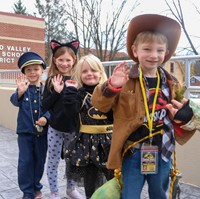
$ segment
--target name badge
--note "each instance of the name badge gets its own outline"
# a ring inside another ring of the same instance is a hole
[[[158,146],[155,146],[147,144],[143,144],[141,148],[141,174],[157,174],[158,172]]]

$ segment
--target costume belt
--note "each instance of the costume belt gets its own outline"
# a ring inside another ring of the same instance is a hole
[[[81,125],[80,128],[80,132],[84,133],[93,134],[101,134],[112,133],[113,127],[113,125]]]
[[[140,149],[142,145],[142,141],[148,138],[148,136],[144,138],[142,138],[142,139],[138,141],[134,141],[128,140],[125,142],[124,148],[128,147],[129,148],[134,147],[132,148]],[[159,134],[163,135],[163,130],[158,130],[160,131],[155,132],[152,134],[153,136]]]

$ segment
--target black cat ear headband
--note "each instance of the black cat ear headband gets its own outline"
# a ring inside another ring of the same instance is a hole
[[[65,46],[70,48],[74,51],[75,55],[77,54],[79,47],[79,41],[77,40],[75,40],[71,42],[65,43],[61,43],[55,40],[51,40],[51,43],[50,44],[53,55],[54,55],[57,50],[58,49]]]

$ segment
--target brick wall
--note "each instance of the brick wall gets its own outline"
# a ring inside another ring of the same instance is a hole
[[[0,12],[0,69],[18,69],[17,64],[18,59],[23,52],[32,51],[39,53],[45,59],[45,43],[44,45],[45,37],[45,24],[44,19],[35,17],[16,14]]]

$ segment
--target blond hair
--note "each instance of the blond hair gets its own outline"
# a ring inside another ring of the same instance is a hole
[[[95,56],[92,54],[87,54],[89,55],[82,56],[78,62],[77,64],[73,78],[78,82],[78,86],[79,88],[83,86],[83,83],[81,79],[82,69],[82,64],[86,61],[90,66],[93,70],[98,71],[101,73],[101,78],[99,82],[100,84],[105,82],[107,79],[107,75],[106,75],[104,67],[99,58]]]

